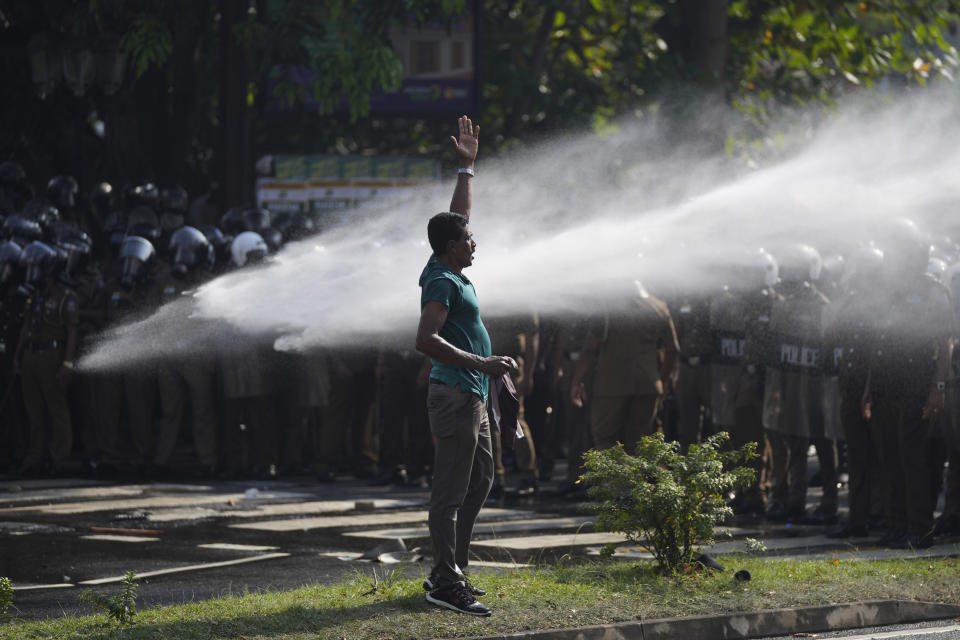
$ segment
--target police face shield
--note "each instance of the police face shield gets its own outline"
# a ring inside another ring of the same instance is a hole
[[[2,242],[0,245],[0,289],[4,288],[9,284],[17,279],[20,269],[22,251],[19,246],[11,242]]]
[[[184,278],[198,263],[198,258],[197,251],[194,247],[186,246],[182,246],[177,248],[174,254],[173,261],[172,276],[179,278]]]
[[[91,246],[77,243],[67,243],[60,246],[66,256],[66,264],[65,271],[69,274],[74,275],[83,271],[86,267],[88,263],[91,250]]]
[[[124,241],[120,251],[120,255],[122,271],[121,278],[121,286],[129,289],[142,279],[146,271],[146,265],[156,252],[150,241],[140,237],[128,237]]]

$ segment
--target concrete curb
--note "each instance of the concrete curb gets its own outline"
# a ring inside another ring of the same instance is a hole
[[[483,640],[664,640],[668,638],[690,640],[743,639],[799,633],[814,633],[960,617],[960,606],[905,600],[880,600],[819,606],[776,609],[742,613],[654,619],[577,628],[533,631],[507,635],[487,637]]]

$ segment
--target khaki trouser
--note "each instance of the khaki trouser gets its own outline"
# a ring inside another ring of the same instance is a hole
[[[693,366],[689,364],[681,364],[674,393],[675,397],[678,415],[677,432],[677,438],[685,451],[690,444],[699,443],[702,436],[702,428],[704,420],[704,408],[710,406],[711,400],[711,384],[710,367],[703,364]]]
[[[156,395],[156,377],[153,370],[125,371],[119,375],[108,373],[94,373],[92,381],[98,408],[95,424],[95,442],[98,460],[114,463],[121,462],[125,457],[121,449],[120,427],[125,412],[130,438],[139,461],[150,461],[153,453],[154,402]]]
[[[214,408],[215,394],[215,360],[188,359],[165,364],[158,370],[158,382],[161,410],[154,462],[158,465],[166,465],[175,447],[179,431],[183,421],[188,394],[193,417],[193,438],[197,457],[204,466],[217,465],[217,416]]]
[[[64,388],[56,376],[63,363],[62,353],[57,348],[31,352],[28,346],[21,359],[21,385],[30,427],[25,466],[35,466],[41,464],[47,452],[54,463],[62,462],[70,455],[72,446],[72,426],[68,402]]]
[[[878,493],[884,494],[889,492],[875,484],[872,469],[877,466],[881,455],[876,434],[871,433],[871,424],[863,418],[861,394],[854,393],[843,397],[841,405],[841,416],[845,437],[849,478],[849,509],[848,524],[857,527],[866,527],[871,511],[871,496]],[[878,478],[885,484],[885,473]]]
[[[873,392],[873,419],[879,439],[882,458],[879,462],[889,476],[888,491],[888,519],[890,529],[916,536],[924,536],[930,533],[933,525],[934,502],[929,471],[928,448],[930,422],[922,418],[922,410],[930,387],[922,386],[910,389],[907,384],[897,387],[891,384],[883,387],[877,385]]]
[[[489,420],[485,403],[475,394],[432,381],[428,391],[427,405],[431,431],[435,440],[434,468],[429,517],[429,527],[434,553],[434,572],[438,577],[439,587],[463,580],[463,570],[467,568],[470,541],[475,520],[490,491],[493,479],[493,460]]]
[[[623,444],[626,451],[632,455],[640,438],[652,434],[659,405],[659,396],[655,394],[625,396],[593,396],[590,418],[595,448],[601,450],[607,449],[619,442]]]
[[[757,443],[756,458],[748,462],[744,466],[754,469],[755,474],[753,482],[743,489],[742,493],[745,505],[754,506],[763,506],[765,501],[762,487],[765,486],[767,480],[764,476],[765,463],[764,458],[768,445],[766,435],[762,423],[761,407],[757,405],[748,405],[734,409],[734,416],[735,424],[730,431],[731,438],[729,442],[732,448],[738,449],[751,442]]]
[[[772,500],[793,513],[800,513],[805,510],[807,489],[807,468],[806,457],[809,441],[808,437],[768,430],[767,435],[771,446],[773,486]]]

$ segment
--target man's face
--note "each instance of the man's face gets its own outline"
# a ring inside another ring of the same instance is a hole
[[[476,247],[472,234],[469,227],[465,227],[459,241],[448,243],[448,254],[453,257],[457,264],[462,268],[472,265],[474,252]]]

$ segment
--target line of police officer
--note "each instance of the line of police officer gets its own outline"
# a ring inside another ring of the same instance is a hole
[[[849,471],[850,507],[848,522],[828,535],[839,538],[860,537],[884,529],[882,543],[894,547],[925,547],[939,534],[960,535],[960,398],[957,359],[952,356],[953,337],[957,336],[960,249],[945,239],[936,247],[913,221],[900,219],[884,223],[878,230],[876,242],[855,247],[846,256],[823,260],[813,247],[797,244],[754,254],[734,258],[721,292],[676,297],[672,305],[678,330],[681,362],[665,428],[685,446],[700,440],[704,431],[729,430],[734,445],[757,441],[764,456],[756,461],[757,481],[734,499],[735,513],[763,515],[773,522],[837,523],[840,441]],[[807,513],[807,451],[814,446],[820,463],[821,502],[811,513]],[[949,458],[944,514],[934,523],[935,506],[943,485],[944,461]]]
[[[106,182],[95,187],[83,207],[75,179],[68,176],[53,177],[42,197],[35,197],[22,168],[14,162],[0,163],[0,411],[4,417],[0,438],[1,464],[21,475],[60,473],[72,454],[81,454],[91,471],[107,473],[125,469],[151,476],[170,474],[182,428],[189,424],[195,457],[191,466],[204,476],[267,475],[311,469],[326,482],[351,461],[358,473],[391,481],[422,478],[429,470],[433,451],[418,395],[426,386],[411,388],[409,376],[397,374],[419,368],[421,361],[384,349],[378,354],[316,351],[305,354],[281,354],[271,348],[272,337],[217,342],[235,347],[185,354],[170,346],[177,355],[116,370],[74,369],[94,336],[106,328],[143,317],[225,271],[254,266],[285,243],[316,231],[315,218],[252,208],[231,209],[220,220],[219,227],[205,223],[181,186],[160,190],[150,182],[126,187],[118,197]],[[378,435],[385,441],[387,454],[378,469]],[[221,338],[232,330],[226,325],[214,328]],[[367,373],[374,379],[374,394],[368,392]],[[344,451],[352,451],[354,460],[344,462]],[[378,411],[380,399],[390,411]],[[348,428],[356,437],[343,438]]]

